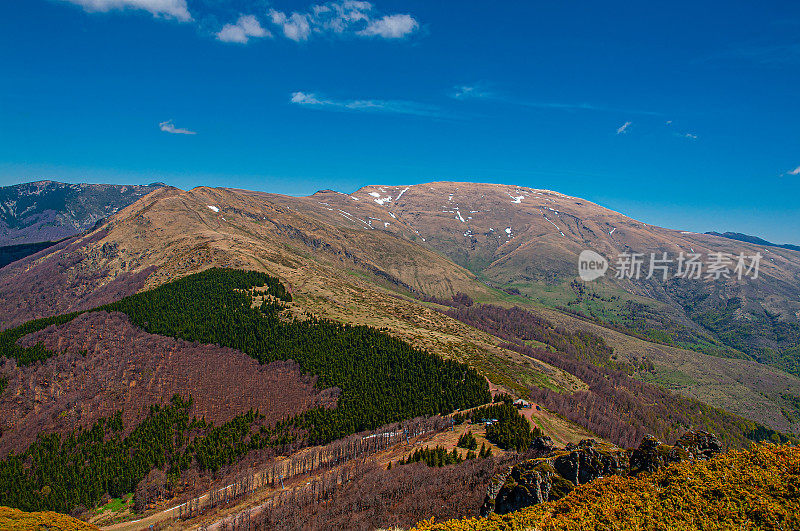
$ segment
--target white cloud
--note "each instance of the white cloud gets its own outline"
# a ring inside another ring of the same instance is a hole
[[[123,9],[128,8],[145,10],[158,17],[174,18],[181,21],[189,21],[193,19],[188,10],[186,0],[61,0],[82,6],[87,11],[94,11],[105,12],[116,9]]]
[[[312,5],[307,12],[296,12],[286,13],[273,9],[269,11],[271,22],[280,28],[286,37],[297,42],[307,40],[313,35],[333,34],[343,36],[378,37],[388,39],[394,39],[406,37],[418,29],[419,24],[411,15],[405,14],[380,15],[376,13],[373,5],[369,2],[357,0],[345,0]]]
[[[272,37],[271,33],[263,28],[257,18],[252,15],[241,15],[235,24],[226,24],[216,35],[218,40],[225,42],[247,43],[250,37],[257,38]]]
[[[626,133],[628,128],[633,123],[630,121],[626,121],[624,124],[617,129],[617,135],[624,134]]]
[[[800,166],[799,166],[794,169],[787,172],[785,173],[788,175],[796,176],[800,175]]]
[[[280,26],[283,32],[286,37],[297,42],[307,40],[311,32],[310,17],[306,14],[301,14],[295,12],[288,16],[281,12],[272,9],[269,13],[273,24]]]
[[[377,112],[436,117],[441,117],[440,108],[415,102],[400,100],[337,100],[320,96],[314,93],[298,92],[291,94],[290,103],[311,108],[335,111]]]
[[[162,122],[158,124],[161,131],[166,132],[172,134],[176,134],[195,135],[196,132],[181,128],[176,128],[174,125],[172,120]]]
[[[667,120],[665,123],[665,125],[671,125],[673,122],[673,120]]]
[[[684,139],[685,138],[692,140],[695,140],[699,137],[695,134],[691,133],[689,133],[688,132],[681,135]]]
[[[364,29],[358,32],[359,35],[366,36],[378,36],[387,39],[393,39],[402,38],[416,31],[419,25],[415,19],[409,15],[405,14],[398,14],[396,15],[388,15],[376,20],[371,21]]]
[[[290,100],[291,103],[303,105],[324,105],[327,103],[324,101],[319,99],[313,94],[301,92],[294,92]]]
[[[488,98],[493,96],[492,94],[479,85],[461,85],[454,87],[454,91],[451,96],[456,99],[484,98]]]

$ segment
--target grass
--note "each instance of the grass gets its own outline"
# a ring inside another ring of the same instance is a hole
[[[97,507],[95,511],[98,515],[106,512],[114,513],[124,509],[128,508],[133,498],[133,494],[129,493],[123,497],[117,498],[113,498],[106,503],[105,505]]]
[[[644,381],[658,385],[671,390],[677,390],[697,385],[697,381],[686,373],[676,369],[661,369],[654,372],[642,372],[640,378]]]

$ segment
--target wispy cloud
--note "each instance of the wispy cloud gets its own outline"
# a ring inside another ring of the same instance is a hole
[[[800,166],[798,166],[792,170],[787,171],[785,174],[786,175],[796,176],[800,175]]]
[[[680,137],[685,138],[691,140],[697,140],[699,136],[693,133],[687,132],[679,134]]]
[[[617,135],[626,134],[628,129],[632,124],[632,122],[631,121],[627,121],[619,127],[616,132]]]
[[[618,108],[611,106],[600,105],[583,102],[558,102],[538,101],[513,97],[492,90],[488,90],[484,84],[473,84],[469,85],[457,85],[450,94],[452,98],[464,101],[472,99],[479,99],[490,100],[505,104],[545,110],[580,111],[589,111],[623,113],[628,114],[658,116],[662,113],[651,111],[628,108]]]
[[[475,98],[492,98],[496,96],[481,84],[475,84],[471,85],[461,85],[455,86],[451,95],[452,98],[461,100]]]
[[[172,120],[167,120],[169,121],[160,122],[159,125],[160,130],[167,133],[174,134],[195,135],[196,132],[186,129],[180,128],[176,128]]]
[[[367,37],[377,37],[387,39],[399,39],[407,37],[419,29],[419,22],[409,14],[395,14],[385,15],[378,12],[370,2],[355,0],[345,0],[338,2],[330,2],[310,6],[309,11],[288,13],[272,9],[268,12],[270,21],[282,30],[283,36],[297,42],[309,40],[313,35],[325,35]]]
[[[86,11],[95,12],[106,12],[111,10],[124,9],[139,9],[147,11],[158,17],[173,18],[182,21],[189,21],[193,19],[188,10],[186,0],[61,0],[82,6]]]
[[[226,24],[216,35],[218,40],[225,42],[246,43],[252,38],[257,38],[272,37],[271,33],[263,28],[257,18],[252,15],[241,15],[235,24]]]
[[[306,92],[294,92],[289,100],[293,104],[314,109],[334,111],[346,111],[402,114],[433,117],[442,117],[442,112],[438,107],[405,100],[387,100],[365,99],[341,100],[333,99]]]

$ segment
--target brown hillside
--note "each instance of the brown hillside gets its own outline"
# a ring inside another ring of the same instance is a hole
[[[78,426],[89,426],[97,420],[123,409],[123,423],[130,430],[145,417],[151,404],[168,402],[175,392],[185,398],[191,395],[194,399],[192,414],[219,425],[252,408],[263,414],[269,424],[317,406],[335,404],[337,393],[333,390],[320,391],[314,388],[316,377],[302,374],[294,362],[275,362],[265,365],[236,350],[208,345],[200,345],[147,333],[131,325],[126,316],[118,313],[91,312],[61,326],[52,326],[21,339],[20,344],[29,346],[41,342],[49,349],[62,354],[31,366],[16,368],[13,361],[1,360],[0,371],[10,376],[8,388],[0,397],[0,417],[3,421],[0,443],[0,457],[24,450],[40,432],[70,432]]]

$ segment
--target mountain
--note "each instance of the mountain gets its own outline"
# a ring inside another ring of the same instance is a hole
[[[410,186],[368,186],[348,195],[327,190],[306,198],[273,197],[285,205],[341,226],[388,232],[439,252],[477,276],[483,282],[544,305],[563,308],[578,315],[624,329],[650,339],[711,354],[758,360],[800,374],[796,347],[800,339],[800,253],[792,249],[765,248],[761,245],[648,225],[585,200],[551,191],[500,185],[444,182]],[[731,262],[727,276],[713,281],[669,277],[665,282],[658,273],[649,280],[646,261],[640,279],[616,278],[611,272],[593,284],[575,283],[578,255],[587,248],[606,256],[612,266],[622,253],[640,253],[648,260],[652,253],[677,261],[680,254],[700,253],[707,261],[717,253],[726,253],[733,260],[741,254],[747,257],[762,253],[758,279],[736,278]]]
[[[752,243],[763,246],[776,247],[800,251],[800,246],[789,244],[776,244],[768,241],[756,236],[733,232],[720,233],[711,231],[712,232],[706,232],[705,234],[741,241]]]
[[[574,389],[573,377],[549,366],[530,367],[486,336],[478,339],[469,328],[419,304],[426,297],[447,299],[462,291],[478,301],[518,305],[561,326],[601,335],[615,350],[616,356],[634,366],[653,366],[634,375],[786,431],[800,421],[791,397],[800,395],[796,379],[757,362],[781,362],[776,356],[759,358],[727,344],[761,343],[784,346],[785,367],[798,360],[792,349],[798,318],[798,254],[792,250],[777,249],[764,261],[759,282],[638,282],[608,278],[591,285],[574,282],[578,252],[588,246],[610,256],[619,250],[645,252],[657,249],[739,253],[760,249],[746,243],[649,226],[586,201],[546,191],[470,183],[435,183],[405,187],[367,187],[351,194],[323,191],[305,198],[250,191],[201,187],[186,191],[163,186],[110,218],[109,223],[84,237],[67,241],[7,267],[0,274],[0,325],[4,328],[35,318],[88,309],[215,265],[261,270],[283,279],[308,311],[338,320],[389,328],[394,333],[438,354],[482,365],[507,385],[531,385],[545,378],[556,387]]]
[[[80,184],[69,184],[50,181],[39,181],[0,188],[0,246],[16,245],[58,240],[78,234],[90,229],[100,220],[109,216],[158,188],[158,184],[144,186],[132,185]]]
[[[110,216],[105,223],[0,269],[0,482],[24,476],[28,486],[14,501],[26,508],[71,510],[75,499],[89,509],[105,494],[128,497],[127,508],[154,525],[172,516],[162,510],[198,498],[186,517],[196,524],[215,504],[212,487],[236,484],[242,504],[255,495],[247,486],[266,481],[277,490],[281,462],[287,483],[313,471],[321,483],[293,483],[294,500],[314,504],[325,489],[358,469],[327,471],[326,458],[364,449],[386,462],[391,456],[403,433],[417,433],[418,439],[407,438],[404,452],[420,448],[431,437],[453,449],[442,416],[413,421],[412,416],[463,408],[489,399],[478,383],[487,380],[493,395],[532,398],[539,407],[527,413],[542,431],[565,443],[591,437],[634,447],[649,432],[671,443],[689,427],[707,427],[733,448],[764,439],[789,440],[781,434],[800,430],[800,379],[777,367],[777,352],[791,361],[791,328],[797,316],[798,253],[778,248],[763,262],[759,281],[683,282],[605,278],[589,284],[576,280],[578,254],[589,247],[611,259],[621,251],[752,252],[752,244],[649,226],[589,202],[548,191],[489,184],[435,183],[405,187],[371,186],[350,194],[328,191],[297,197],[234,189],[160,187]],[[783,335],[758,337],[776,356],[762,359],[731,342],[763,317]],[[433,480],[425,499],[439,508],[471,464]],[[86,482],[60,486],[57,502],[28,495],[65,469]],[[119,469],[82,470],[79,459],[63,463],[59,458],[91,451],[103,452]],[[481,475],[471,492],[483,491],[501,462],[475,464]],[[35,458],[46,470],[34,476],[24,460]],[[486,438],[497,456],[507,450]],[[425,507],[413,515],[442,515]],[[246,470],[266,470],[265,475],[243,476]],[[371,471],[374,482],[390,475]]]

